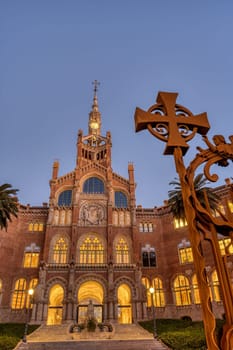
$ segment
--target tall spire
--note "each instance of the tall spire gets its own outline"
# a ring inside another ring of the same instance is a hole
[[[101,83],[96,80],[95,79],[92,83],[94,86],[94,97],[96,96],[98,89],[98,87],[100,84]]]
[[[92,108],[91,112],[89,114],[89,134],[94,135],[100,135],[101,129],[101,113],[99,112],[98,105],[98,101],[97,96],[98,86],[101,84],[96,80],[95,79],[92,83],[94,86],[94,94]]]
[[[101,84],[96,80],[95,79],[92,83],[94,86],[94,95],[93,100],[92,111],[97,112],[98,112],[98,101],[97,96],[98,86]]]

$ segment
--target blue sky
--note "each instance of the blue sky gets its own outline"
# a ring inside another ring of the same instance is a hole
[[[1,134],[0,140],[1,160],[0,183],[8,182],[20,190],[19,195],[20,202],[24,204],[39,205],[43,202],[48,202],[52,164],[55,159],[60,160],[60,175],[72,171],[75,166],[77,132],[80,128],[87,134],[88,114],[91,108],[93,95],[92,81],[96,79],[101,83],[98,94],[99,108],[102,114],[102,133],[111,130],[113,140],[112,163],[113,171],[127,178],[128,162],[134,162],[137,203],[147,207],[160,206],[167,197],[170,182],[176,175],[173,156],[163,156],[164,144],[153,137],[146,131],[135,134],[134,125],[134,113],[137,106],[145,110],[154,104],[158,91],[179,92],[178,103],[187,107],[195,114],[207,112],[211,128],[208,135],[223,134],[226,138],[233,133],[232,103],[233,99],[233,2],[225,0],[176,0],[117,0],[64,0],[28,1],[0,0],[0,100]],[[186,165],[193,158],[196,144],[204,146],[200,136],[197,136],[185,158]],[[232,176],[232,167],[220,169],[220,184],[224,184],[224,178]]]

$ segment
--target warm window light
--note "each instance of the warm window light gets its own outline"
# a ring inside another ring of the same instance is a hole
[[[28,292],[28,293],[31,297],[34,293],[34,290],[33,289],[29,289]]]
[[[150,286],[149,291],[151,294],[154,294],[155,290],[152,286],[151,288]]]

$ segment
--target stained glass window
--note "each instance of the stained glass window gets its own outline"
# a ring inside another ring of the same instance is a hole
[[[58,206],[69,206],[71,205],[72,195],[72,190],[67,190],[60,193],[58,200]]]
[[[182,275],[180,275],[176,277],[174,281],[174,286],[175,302],[177,306],[188,305],[192,304],[191,303],[191,291],[188,279],[184,276]]]
[[[120,208],[127,208],[128,206],[127,199],[126,195],[122,192],[120,191],[116,191],[115,194],[115,207]]]
[[[99,264],[104,262],[104,247],[100,239],[94,236],[88,236],[83,242],[80,246],[79,251],[79,262],[83,264]]]
[[[22,278],[16,281],[12,298],[12,309],[20,309],[24,308],[25,304],[26,296],[26,280]]]
[[[124,238],[120,238],[117,242],[116,247],[116,263],[119,264],[125,263],[129,263],[129,250],[128,245]]]
[[[93,193],[91,194],[98,193],[104,193],[104,185],[103,181],[96,177],[91,177],[86,180],[83,186],[83,192],[86,193]]]
[[[52,263],[62,264],[67,263],[68,259],[68,245],[66,239],[62,237],[60,237],[55,243],[53,247]]]
[[[154,293],[152,294],[154,305],[157,307],[163,307],[165,305],[165,301],[163,288],[163,284],[161,279],[157,277],[152,280],[152,286],[154,289]]]

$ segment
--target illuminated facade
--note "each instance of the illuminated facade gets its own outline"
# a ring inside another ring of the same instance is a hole
[[[26,315],[26,308],[32,307],[31,323],[58,324],[69,321],[81,323],[85,320],[89,300],[93,303],[95,316],[98,321],[107,320],[123,323],[130,323],[151,317],[153,303],[156,307],[156,318],[178,318],[189,315],[193,320],[201,319],[200,300],[196,276],[194,271],[192,249],[189,241],[186,222],[175,221],[167,205],[157,208],[144,208],[136,205],[134,171],[133,164],[129,163],[127,179],[113,172],[111,165],[111,133],[101,136],[101,114],[99,110],[95,87],[94,99],[88,122],[88,135],[84,136],[82,131],[78,131],[76,166],[70,173],[60,176],[58,160],[53,163],[49,203],[39,207],[24,206],[20,205],[18,218],[13,220],[7,232],[1,230],[0,241],[0,322],[24,322]],[[203,248],[206,258],[206,272],[211,292],[213,307],[217,317],[223,317],[223,309],[218,279],[210,249],[207,242],[203,242]],[[229,181],[225,185],[216,189],[222,199],[221,212],[233,216],[232,185]],[[233,248],[229,238],[218,237],[222,256],[226,256],[226,267],[229,271],[229,277],[233,279]],[[31,287],[35,290],[32,302],[29,300],[28,291]],[[149,290],[151,286],[156,290],[152,296]]]

